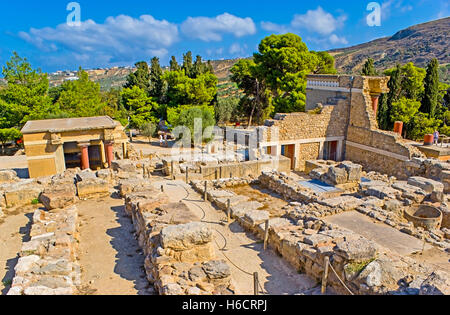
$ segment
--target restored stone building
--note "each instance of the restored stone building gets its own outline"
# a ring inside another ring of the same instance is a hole
[[[107,116],[101,117],[74,118],[34,121],[28,121],[21,131],[24,137],[24,144],[28,162],[29,176],[33,178],[63,173],[67,168],[80,167],[83,169],[99,169],[109,167],[114,157],[114,149],[120,147],[122,156],[126,156],[127,152],[127,144],[128,140],[120,123]]]
[[[361,164],[367,169],[398,176],[402,176],[402,164],[414,157],[423,157],[422,153],[416,148],[408,144],[398,133],[379,130],[376,118],[380,94],[388,92],[387,84],[389,77],[371,77],[340,75],[308,75],[307,80],[307,97],[306,108],[307,112],[287,114],[277,114],[273,120],[266,121],[265,127],[258,130],[258,146],[267,153],[278,156],[282,155],[291,158],[292,168],[303,171],[307,160],[321,159],[339,161],[346,159]]]

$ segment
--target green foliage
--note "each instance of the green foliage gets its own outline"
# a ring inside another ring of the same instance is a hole
[[[181,69],[175,57],[176,56],[172,56],[171,58],[170,65],[170,71],[180,71]]]
[[[226,123],[237,120],[236,119],[238,114],[238,110],[240,102],[240,99],[236,97],[231,97],[227,98],[222,98],[218,100],[217,105],[216,103],[214,107],[216,121],[219,123]]]
[[[157,127],[156,129],[156,124],[151,122],[147,122],[149,123],[144,123],[140,128],[140,132],[141,134],[149,139],[149,142],[151,142],[151,138],[156,134]]]
[[[217,77],[213,74],[208,72],[200,75],[195,78],[191,78],[186,75],[184,71],[169,71],[164,74],[163,78],[167,84],[167,93],[166,97],[168,101],[168,105],[171,107],[175,107],[181,104],[190,104],[194,105],[211,104],[215,98],[217,91]]]
[[[55,104],[56,108],[62,112],[67,114],[71,117],[87,117],[98,116],[100,111],[104,107],[104,103],[102,103],[102,98],[100,94],[100,84],[90,81],[88,73],[80,68],[77,75],[79,79],[75,81],[67,81],[62,84],[60,93]]]
[[[436,113],[438,104],[439,86],[439,82],[438,69],[439,65],[438,60],[435,58],[430,61],[427,68],[426,77],[424,83],[424,96],[422,102],[422,106],[421,111],[430,115],[430,117],[434,118]]]
[[[418,111],[421,105],[419,101],[409,99],[402,97],[399,101],[393,102],[391,112],[391,121],[395,122],[396,121],[402,121],[406,126]]]
[[[209,137],[205,133],[205,128],[211,127],[215,125],[214,112],[214,108],[211,106],[202,105],[204,106],[189,106],[186,105],[175,108],[168,108],[167,112],[168,118],[168,122],[175,127],[182,126],[186,127],[190,130],[191,138],[193,144],[196,136],[194,132],[195,123],[195,119],[201,119],[202,125],[201,127],[202,131],[202,137],[201,141],[210,141]]]
[[[424,90],[424,81],[426,74],[426,70],[415,66],[410,62],[403,66],[398,65],[396,68],[390,69],[385,71],[384,74],[391,77],[389,87],[390,89],[392,86],[391,98],[389,99],[393,102],[396,101],[402,97],[405,97],[411,99],[418,100],[422,97]]]
[[[35,198],[37,199],[33,199],[31,202],[32,205],[36,205],[40,203],[39,199]]]
[[[335,61],[334,57],[329,54],[330,53],[324,51],[320,52],[316,52],[312,51],[311,53],[315,54],[316,56],[315,66],[313,72],[315,74],[337,74],[337,70],[335,68]]]
[[[361,74],[364,76],[376,76],[377,74],[376,70],[374,66],[374,61],[372,58],[368,58],[368,59],[365,63],[362,69],[362,70]]]
[[[151,99],[146,93],[145,91],[137,86],[133,86],[132,88],[124,88],[120,95],[122,104],[127,111],[130,117],[130,121],[131,127],[135,128],[139,128],[147,122],[156,121],[156,119],[154,115],[154,111],[158,109],[158,104]]]
[[[135,86],[139,87],[140,88],[146,92],[148,92],[150,88],[150,71],[147,62],[143,61],[135,63],[135,67],[138,69],[133,73],[130,73],[124,86],[126,88],[131,88]]]
[[[159,60],[159,58],[155,57],[151,60],[150,80],[149,95],[149,96],[153,97],[158,100],[161,100],[163,96],[164,81],[163,80],[163,72],[160,65]]]
[[[6,144],[6,143],[11,141],[15,141],[21,138],[22,136],[21,132],[18,129],[14,128],[6,128],[4,129],[0,129],[0,142],[2,143],[2,147],[3,149]]]
[[[424,139],[425,134],[433,134],[434,131],[438,129],[442,122],[442,121],[434,118],[430,118],[429,115],[421,112],[418,112],[411,120],[408,126],[408,134],[410,139],[419,141]]]
[[[51,99],[48,95],[48,89],[49,85],[47,75],[39,70],[34,70],[28,62],[26,58],[21,58],[15,51],[11,58],[2,69],[2,73],[8,85],[6,88],[0,90],[0,112],[2,115],[0,121],[2,128],[17,127],[21,126],[27,121],[31,119],[41,119],[50,112],[52,111],[51,103]]]

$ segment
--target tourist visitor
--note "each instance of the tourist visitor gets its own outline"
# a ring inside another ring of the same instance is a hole
[[[439,133],[436,129],[433,135],[433,144],[438,145],[439,141],[440,134]]]

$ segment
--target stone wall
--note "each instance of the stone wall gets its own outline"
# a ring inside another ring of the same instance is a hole
[[[169,198],[165,193],[149,187],[144,180],[135,180],[134,186],[130,187],[130,181],[120,184],[122,194],[125,194],[125,205],[127,213],[132,217],[139,243],[143,249],[146,256],[145,261],[145,268],[148,281],[155,286],[160,295],[210,295],[235,294],[235,289],[231,279],[231,269],[225,261],[217,259],[213,246],[214,239],[211,228],[204,223],[183,203],[169,203]]]
[[[36,210],[34,214],[30,233],[31,241],[23,243],[20,253],[20,257],[14,269],[15,275],[10,289],[7,295],[71,295],[77,293],[77,287],[81,284],[80,271],[80,267],[77,262],[79,236],[78,233],[78,210],[76,206],[72,206],[64,209],[57,209],[49,211]]]
[[[253,233],[260,239],[264,239],[265,221],[269,221],[269,231],[268,244],[295,268],[320,282],[324,271],[325,257],[328,257],[333,268],[349,289],[355,294],[430,294],[434,293],[443,294],[450,294],[450,287],[448,283],[449,275],[443,272],[438,276],[433,272],[433,268],[424,264],[419,265],[413,259],[395,254],[357,234],[332,224],[327,223],[319,218],[345,211],[354,210],[364,201],[352,196],[347,196],[331,199],[325,199],[315,202],[294,202],[283,208],[286,214],[281,217],[270,217],[268,211],[262,210],[263,205],[253,201],[248,201],[248,198],[220,188],[231,185],[233,181],[213,181],[208,184],[208,198],[222,210],[226,209],[226,200],[230,199],[231,214],[245,229]],[[333,272],[329,270],[328,285],[341,294],[349,294]],[[279,189],[275,192],[280,192],[281,187],[287,188],[287,178],[279,174],[273,174],[275,184]],[[192,182],[193,186],[199,193],[203,193],[204,185],[200,182]],[[261,183],[267,182],[271,178],[270,174],[263,174],[260,178]],[[289,191],[293,194],[297,188],[291,187]],[[433,290],[426,289],[433,282]],[[233,182],[240,184],[237,179]],[[439,281],[432,279],[439,278]]]

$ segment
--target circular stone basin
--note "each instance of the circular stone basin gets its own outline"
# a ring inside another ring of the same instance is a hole
[[[407,220],[413,223],[415,227],[422,227],[429,230],[434,229],[440,229],[441,224],[443,216],[441,211],[435,207],[426,205],[422,205],[418,206],[414,206],[405,211],[404,215]]]

